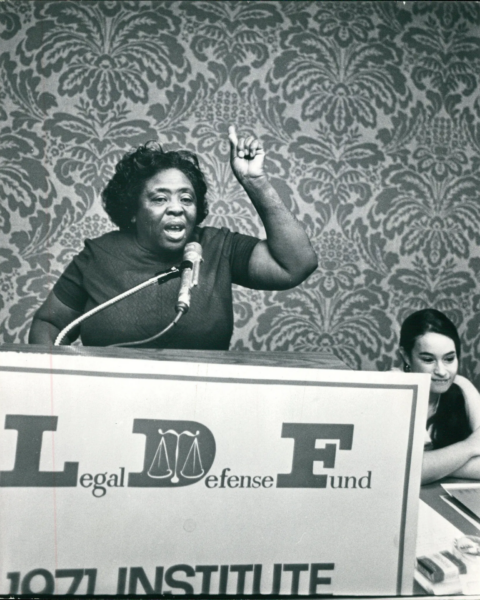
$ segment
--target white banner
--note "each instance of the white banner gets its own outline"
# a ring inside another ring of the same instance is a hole
[[[1,352],[0,357],[0,529],[0,594],[202,594],[221,595],[282,594],[385,595],[412,594],[417,512],[429,379],[424,375],[186,363]]]

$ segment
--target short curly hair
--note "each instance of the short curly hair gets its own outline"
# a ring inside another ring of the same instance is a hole
[[[209,212],[206,199],[207,186],[205,178],[195,154],[187,150],[165,152],[157,142],[148,142],[125,154],[116,165],[114,174],[102,192],[102,202],[105,210],[112,221],[121,231],[131,231],[135,229],[134,217],[138,210],[138,202],[146,181],[161,171],[173,168],[179,170],[187,176],[194,189],[197,202],[197,225],[203,221]]]

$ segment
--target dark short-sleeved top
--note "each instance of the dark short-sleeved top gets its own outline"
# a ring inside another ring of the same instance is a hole
[[[144,347],[187,349],[228,350],[233,328],[232,283],[249,287],[248,264],[253,250],[259,239],[233,232],[225,228],[197,227],[193,239],[201,244],[203,257],[198,286],[192,289],[190,308],[173,329]],[[72,309],[85,313],[100,304],[164,271],[166,267],[155,253],[141,247],[132,233],[113,231],[93,240],[86,240],[84,249],[73,259],[55,285],[53,291],[59,300]],[[177,277],[161,284],[156,283],[109,307],[84,321],[80,326],[81,342],[87,346],[103,346],[149,338],[165,328],[176,316],[175,308],[181,279]]]

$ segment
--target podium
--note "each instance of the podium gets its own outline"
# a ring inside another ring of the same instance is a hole
[[[5,345],[0,348],[1,425],[0,434],[0,594],[119,596],[145,595],[182,597],[377,596],[412,594],[421,462],[430,378],[420,374],[357,372],[347,369],[332,353],[214,352]]]
[[[78,346],[48,346],[20,344],[1,344],[0,349],[0,359],[2,352],[29,354],[46,354],[56,356],[78,356],[140,360],[201,363],[269,366],[297,368],[312,368],[328,370],[334,369],[349,370],[348,366],[332,353],[326,352],[304,353],[284,352],[214,351],[192,350],[180,350],[88,347]]]

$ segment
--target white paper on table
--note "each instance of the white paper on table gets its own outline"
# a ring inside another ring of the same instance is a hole
[[[461,502],[463,504],[462,500],[456,496],[453,492],[467,490],[478,490],[480,493],[480,483],[470,482],[465,483],[451,483],[441,484],[443,489],[447,492],[448,496],[442,498],[445,502],[460,514],[480,531],[480,524],[478,520],[471,517],[466,510],[462,510],[458,505],[457,502]],[[454,498],[455,502],[450,500],[450,497]],[[465,504],[466,509],[470,508]]]
[[[419,505],[416,556],[418,557],[428,555],[446,550],[453,551],[454,540],[464,535],[462,532],[421,499]]]

